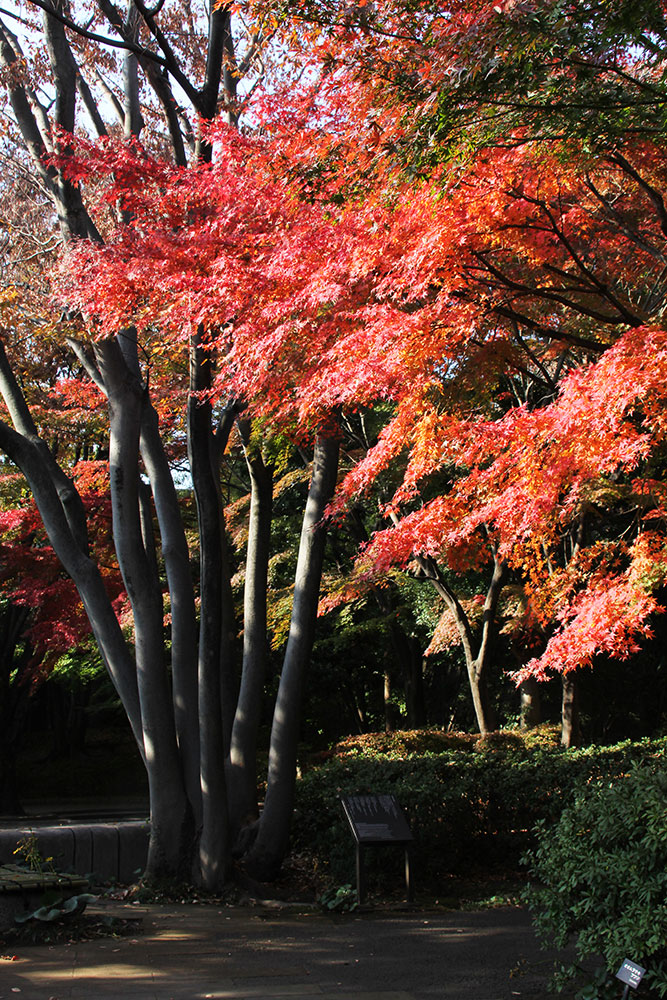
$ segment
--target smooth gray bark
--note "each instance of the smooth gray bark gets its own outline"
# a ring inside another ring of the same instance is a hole
[[[147,875],[182,877],[189,875],[185,868],[188,856],[187,843],[193,839],[192,816],[186,794],[177,746],[171,696],[164,660],[163,618],[164,614],[161,590],[144,544],[140,512],[139,485],[139,446],[144,389],[131,375],[117,339],[97,343],[95,350],[99,370],[108,392],[110,423],[110,452],[109,463],[114,541],[125,588],[132,608],[134,623],[134,649],[151,804],[151,832]]]
[[[199,735],[197,657],[198,634],[194,593],[189,554],[179,501],[171,471],[160,436],[157,412],[147,400],[143,406],[140,439],[141,456],[152,491],[160,534],[162,556],[164,563],[170,600],[172,696],[176,733],[188,798],[191,802],[196,827],[201,824],[201,791],[199,777]]]
[[[3,426],[5,449],[24,471],[38,503],[51,543],[78,587],[102,653],[126,709],[148,770],[152,825],[148,874],[190,877],[193,841],[192,813],[184,787],[184,773],[194,810],[198,812],[198,731],[196,685],[188,676],[196,662],[194,603],[182,523],[177,530],[173,485],[157,428],[141,383],[135,337],[121,335],[118,341],[98,345],[96,380],[108,395],[111,424],[111,476],[115,540],[118,558],[135,617],[135,648],[132,653],[126,644],[96,567],[88,557],[84,514],[76,491],[39,438],[16,384],[7,392],[18,437]],[[37,174],[56,207],[64,239],[79,236],[100,240],[83,204],[80,189],[71,185],[61,172],[46,163],[51,147],[51,125],[48,112],[14,69],[22,56],[16,38],[0,25],[0,61],[17,83],[9,89],[12,106]],[[101,130],[61,21],[45,12],[43,27],[55,85],[54,123],[70,132],[74,130],[76,92],[82,93],[86,109]],[[142,529],[139,499],[139,431],[146,470],[149,474],[161,530],[167,575],[175,586],[172,631],[174,642],[174,713],[165,660],[162,597],[145,516]],[[131,57],[126,65],[125,118],[126,132],[136,133],[140,125],[137,79]],[[126,28],[131,34],[135,30],[129,19]],[[96,367],[88,356],[87,371]],[[180,731],[177,744],[174,714]]]
[[[200,625],[198,663],[198,703],[200,746],[200,778],[202,809],[199,855],[202,884],[210,890],[220,889],[227,877],[231,858],[227,800],[224,769],[225,751],[222,710],[221,656],[227,624],[223,607],[223,575],[226,569],[224,527],[218,469],[213,439],[211,406],[206,395],[211,385],[211,362],[201,343],[201,330],[193,335],[190,351],[190,398],[188,404],[188,450],[196,498],[200,545]]]
[[[296,769],[301,707],[306,671],[313,645],[326,537],[326,528],[322,521],[325,510],[335,490],[338,463],[339,445],[337,438],[322,434],[316,437],[311,482],[303,520],[295,579],[293,606],[288,639],[274,712],[270,745],[266,797],[259,824],[258,834],[247,861],[250,873],[264,879],[275,878],[288,847],[296,777]]]
[[[124,56],[123,65],[124,119],[124,133],[126,138],[140,135],[144,124],[139,101],[139,67],[136,53],[127,51]],[[128,35],[133,41],[137,41],[140,18],[134,5],[130,3],[128,9],[126,24]]]
[[[157,412],[144,391],[140,433],[140,453],[152,492],[159,529],[162,558],[164,562],[170,602],[172,691],[176,732],[188,798],[191,803],[196,827],[201,826],[201,794],[199,778],[199,740],[197,660],[198,628],[188,546],[178,496],[161,437]],[[70,339],[68,343],[90,377],[107,397],[108,389],[91,353],[81,342]],[[125,346],[125,354],[137,380],[141,378],[136,355],[136,338],[127,330],[122,342]]]
[[[230,857],[224,762],[230,747],[236,695],[232,656],[235,627],[219,483],[221,445],[230,422],[215,431],[210,403],[195,395],[190,400],[189,447],[200,521],[201,609],[199,636],[185,532],[163,442],[139,364],[135,331],[128,330],[87,350],[77,346],[77,353],[87,372],[106,393],[110,419],[110,473],[116,552],[135,620],[134,649],[125,641],[97,568],[88,554],[85,514],[76,490],[40,439],[18,388],[5,371],[4,390],[14,427],[0,423],[0,445],[24,473],[35,495],[50,541],[79,590],[103,656],[126,709],[147,768],[151,801],[152,830],[148,874],[191,877],[194,843],[199,836],[200,859],[197,876],[210,888],[219,888],[227,875]],[[143,126],[139,98],[140,71],[152,87],[163,110],[175,163],[186,166],[186,142],[202,160],[210,157],[210,146],[196,147],[187,110],[174,99],[174,85],[200,117],[212,119],[218,111],[222,85],[228,102],[235,99],[237,76],[229,8],[211,4],[205,79],[200,87],[192,83],[159,23],[159,5],[150,8],[140,0],[130,0],[127,19],[110,0],[98,0],[98,6],[127,50],[123,99],[108,91],[126,135],[137,135]],[[23,58],[17,38],[0,22],[0,57],[14,114],[36,174],[56,209],[63,238],[101,239],[82,199],[82,189],[71,184],[64,173],[47,162],[53,150],[53,123],[74,134],[77,94],[99,135],[107,130],[70,45],[69,32],[77,29],[61,0],[52,0],[42,22],[54,86],[55,104],[44,106],[20,70]],[[261,635],[266,633],[266,571],[271,481],[255,488],[263,497],[249,556],[249,617],[246,648],[247,682],[240,703],[245,727],[238,730],[236,746],[243,746],[244,796],[251,798],[250,732],[256,731]],[[312,641],[307,618],[315,616],[322,555],[315,546],[299,571],[285,677],[299,674]],[[210,359],[195,342],[190,356],[194,394],[210,384]],[[171,681],[166,654],[160,555],[164,563],[171,613]],[[311,516],[321,476],[321,455],[328,455],[328,466],[337,447],[320,443],[306,521]],[[156,547],[150,497],[141,495],[140,476],[145,473],[149,481],[161,545]],[[282,713],[296,735],[300,695],[294,709]],[[311,533],[317,537],[324,507],[321,503]],[[68,139],[59,139],[59,153],[69,155]],[[308,603],[298,589],[302,586],[316,597]]]
[[[62,23],[44,11],[42,15],[42,23],[54,79],[55,101],[53,116],[54,124],[65,133],[74,133],[78,69]],[[61,231],[68,237],[98,239],[98,234],[83,204],[80,189],[71,183],[60,168],[50,168],[53,200],[57,208]],[[62,147],[62,140],[58,140],[58,149]]]
[[[267,673],[267,587],[272,515],[272,470],[264,464],[260,450],[251,439],[250,420],[238,418],[237,423],[242,439],[251,482],[251,499],[249,519],[244,596],[243,653],[241,681],[232,731],[227,774],[230,804],[230,817],[234,835],[243,827],[257,819],[257,786],[256,747],[263,692]]]

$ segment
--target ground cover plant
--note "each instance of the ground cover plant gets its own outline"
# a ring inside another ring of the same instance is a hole
[[[142,917],[121,917],[99,913],[94,914],[84,913],[69,922],[54,922],[48,923],[36,921],[28,922],[0,931],[0,948],[10,949],[15,946],[38,945],[72,944],[77,942],[112,937],[134,937],[142,932]],[[0,958],[12,958],[4,955]]]

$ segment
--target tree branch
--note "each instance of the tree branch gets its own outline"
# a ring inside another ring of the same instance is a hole
[[[166,62],[162,57],[139,45],[125,39],[118,40],[97,34],[79,25],[70,18],[54,9],[49,0],[28,0],[28,2],[41,9],[65,26],[80,36],[102,44],[135,52],[162,65]]]
[[[656,211],[662,232],[667,238],[667,210],[662,196],[659,191],[646,181],[624,156],[619,152],[615,152],[610,158],[612,162],[620,166],[623,171],[635,180],[642,190],[646,193],[653,204]]]

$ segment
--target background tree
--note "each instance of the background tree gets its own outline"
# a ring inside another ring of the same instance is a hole
[[[423,554],[480,560],[474,532],[488,533],[517,581],[527,588],[526,608],[547,639],[557,623],[585,617],[580,588],[587,587],[590,606],[586,643],[573,642],[568,628],[550,663],[564,673],[566,716],[576,658],[589,663],[583,648],[627,656],[654,602],[640,593],[605,617],[601,589],[611,604],[612,578],[582,570],[582,543],[601,556],[605,545],[624,566],[628,554],[620,540],[642,503],[633,493],[623,495],[604,477],[632,469],[640,453],[622,444],[627,425],[580,422],[605,437],[567,445],[563,417],[561,445],[547,448],[537,428],[542,418],[514,417],[511,398],[528,410],[544,410],[545,427],[568,406],[557,403],[563,377],[612,351],[589,375],[601,385],[613,367],[617,338],[643,363],[643,323],[660,322],[663,250],[660,135],[664,129],[664,13],[659,5],[646,3],[640,21],[625,3],[571,7],[547,3],[536,5],[451,5],[446,12],[387,5],[351,14],[310,4],[296,9],[322,42],[327,69],[309,91],[318,111],[302,170],[311,186],[337,169],[339,198],[355,189],[387,188],[413,199],[409,221],[395,213],[396,232],[403,226],[405,257],[380,286],[386,299],[424,317],[421,340],[407,364],[403,383],[392,368],[380,390],[394,399],[411,386],[382,442],[349,479],[351,493],[400,456],[406,439],[413,449],[405,479],[390,512],[396,523],[398,502],[406,516],[371,544],[367,554],[376,569]],[[461,457],[466,475],[445,497],[431,499],[426,480],[458,466]],[[441,225],[434,220],[441,208],[430,197],[438,188],[445,193]],[[603,503],[583,504],[583,481]],[[322,108],[331,108],[332,141],[323,125]],[[506,460],[492,461],[506,429]],[[424,210],[424,239],[409,243],[419,227],[419,210]],[[573,448],[584,461],[562,463],[562,455]],[[565,577],[578,582],[551,602]],[[547,509],[559,518],[543,536]],[[397,347],[390,334],[382,344],[386,355]],[[652,553],[659,590],[661,556]],[[659,435],[646,446],[660,454]]]

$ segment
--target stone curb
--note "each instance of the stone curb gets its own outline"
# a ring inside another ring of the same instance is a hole
[[[19,828],[0,830],[0,864],[8,864],[17,862],[16,850],[20,840],[34,835],[39,853],[43,859],[52,859],[51,863],[56,870],[90,877],[94,880],[105,882],[114,880],[122,884],[134,881],[145,868],[148,848],[149,824],[144,821],[123,821],[111,823],[75,823],[59,826],[26,826]]]

